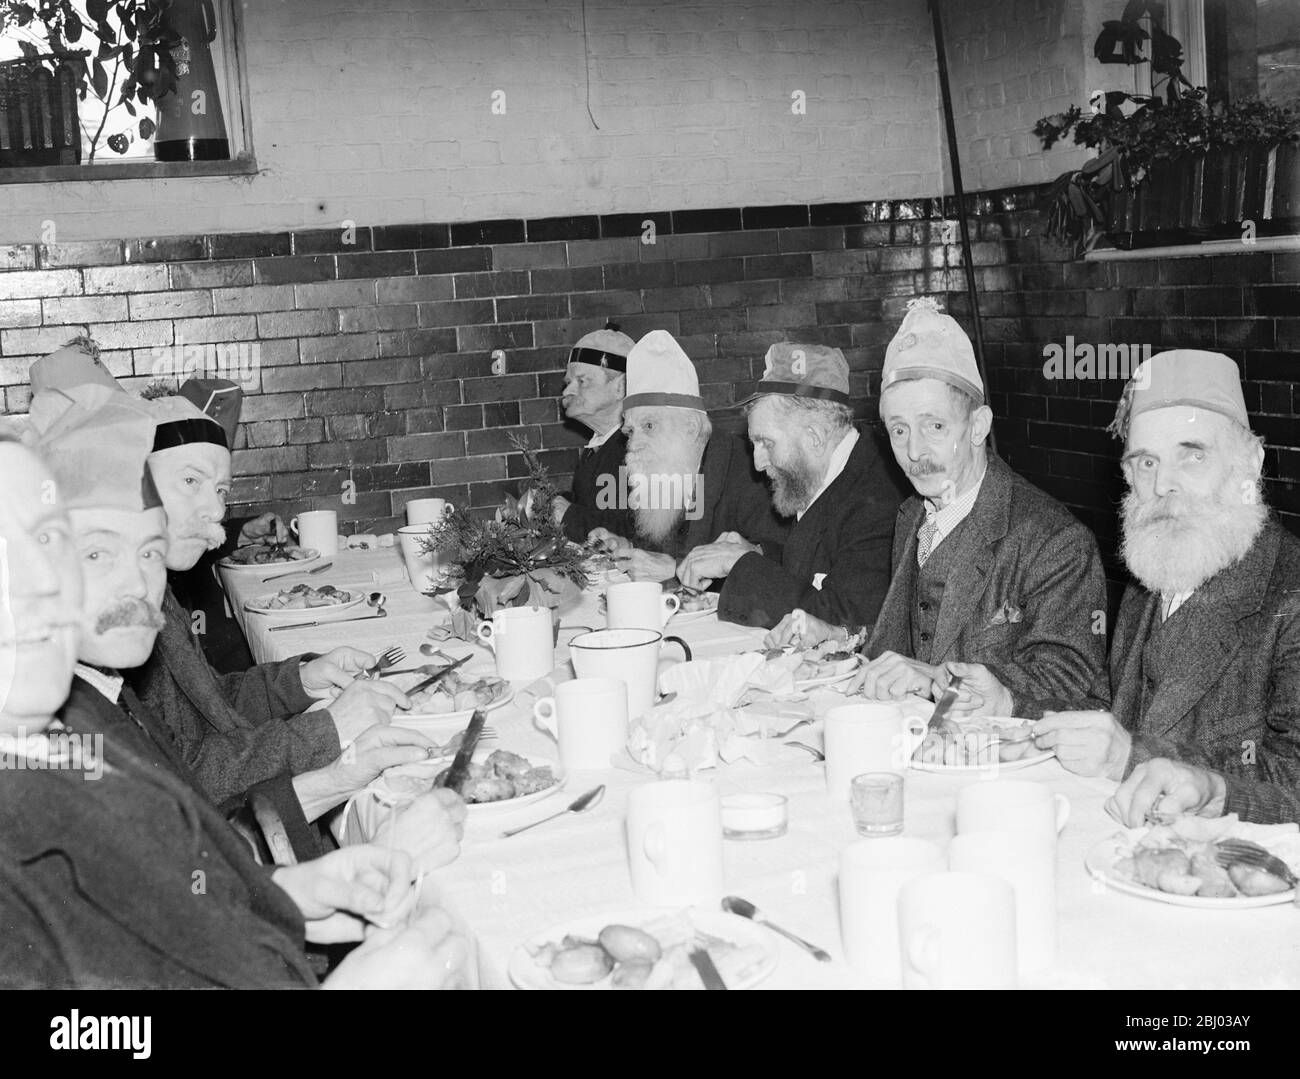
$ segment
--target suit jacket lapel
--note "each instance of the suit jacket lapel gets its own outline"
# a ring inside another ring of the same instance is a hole
[[[890,584],[876,621],[869,648],[870,657],[875,658],[885,651],[893,651],[906,655],[910,650],[910,620],[909,599],[916,570],[917,533],[924,515],[924,502],[919,498],[909,498],[900,508],[896,521],[893,549],[893,563]]]
[[[1011,484],[1009,469],[990,454],[986,473],[978,496],[960,531],[956,535],[944,540],[943,545],[953,543],[956,547],[947,552],[954,568],[946,583],[937,621],[931,656],[936,664],[947,660],[961,633],[966,627],[987,585],[994,561],[996,544],[1007,534]]]

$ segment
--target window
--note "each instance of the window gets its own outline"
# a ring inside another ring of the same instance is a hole
[[[0,183],[21,179],[100,178],[250,170],[231,166],[251,163],[241,65],[240,28],[235,4],[227,0],[0,0]]]

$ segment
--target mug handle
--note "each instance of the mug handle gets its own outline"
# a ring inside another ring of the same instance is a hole
[[[292,533],[296,536],[299,534],[298,517],[294,516],[290,521],[287,526]]]
[[[558,740],[557,710],[554,697],[547,697],[537,699],[533,710],[535,722]]]
[[[913,930],[906,941],[906,953],[909,964],[918,972],[924,976],[929,986],[933,987],[935,974],[940,964],[941,938],[938,929],[931,924],[927,923]]]
[[[495,632],[493,623],[485,620],[480,622],[475,631],[479,640],[495,654]]]
[[[1058,834],[1063,830],[1069,818],[1071,807],[1069,800],[1065,795],[1057,793],[1053,796],[1056,802],[1056,830]]]
[[[663,644],[671,642],[680,645],[684,654],[684,662],[691,662],[693,658],[691,649],[687,643],[681,638],[674,636],[664,636]]]
[[[662,866],[666,856],[665,831],[664,826],[656,821],[647,827],[643,840],[643,849],[647,857],[658,872],[662,872]]]
[[[666,624],[675,614],[679,612],[681,603],[680,597],[673,593],[665,593],[662,598],[664,606],[663,617],[664,624]]]

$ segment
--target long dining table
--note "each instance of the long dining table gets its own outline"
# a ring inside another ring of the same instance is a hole
[[[1103,808],[1114,782],[1070,774],[1052,758],[1014,776],[1043,784],[1068,798],[1071,810],[1057,847],[1058,948],[1056,963],[1024,987],[1119,989],[1300,988],[1300,909],[1291,904],[1244,910],[1188,908],[1114,891],[1084,868],[1088,851],[1120,830]],[[520,809],[470,815],[460,857],[433,876],[439,898],[472,939],[480,987],[508,988],[510,955],[525,941],[574,919],[637,909],[628,868],[625,822],[629,792],[655,776],[614,767],[605,771],[569,775],[564,790]],[[771,934],[780,962],[759,989],[861,988],[878,985],[854,971],[843,956],[838,905],[837,870],[843,849],[859,840],[846,805],[830,801],[822,765],[810,756],[768,767],[742,762],[699,773],[722,792],[776,792],[788,798],[789,832],[776,839],[724,842],[725,891],[753,901],[769,919],[831,952],[833,963],[822,963],[782,937]],[[258,663],[349,645],[374,653],[399,644],[413,663],[426,662],[417,651],[432,629],[449,621],[446,603],[417,593],[410,585],[396,549],[340,550],[328,571],[308,577],[307,568],[266,582],[283,567],[220,571],[229,601]],[[385,617],[331,622],[375,610],[365,605],[331,616],[315,627],[271,632],[292,619],[246,612],[247,600],[300,582],[382,594]],[[947,845],[953,834],[958,789],[982,777],[911,771],[905,777],[905,834]],[[549,687],[517,684],[513,701],[490,715],[498,746],[536,758],[556,758],[556,743],[533,722],[532,704]],[[687,640],[698,660],[730,655],[757,647],[764,631],[720,621],[712,614],[666,630]],[[561,622],[556,678],[569,676],[566,642],[582,627],[604,627],[593,589]],[[608,789],[601,803],[583,814],[570,814],[509,839],[500,833],[563,808],[577,794],[600,783]],[[479,654],[466,669],[493,664],[487,648],[453,638],[437,646],[450,655]],[[819,715],[844,697],[822,690],[811,698]],[[677,651],[664,649],[666,663]]]

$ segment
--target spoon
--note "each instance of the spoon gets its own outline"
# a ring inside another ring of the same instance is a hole
[[[510,830],[502,832],[502,837],[507,838],[569,813],[581,813],[591,808],[600,802],[605,792],[605,788],[603,784],[578,797],[566,808],[532,823]]]
[[[439,658],[446,662],[453,662],[455,657],[449,655],[430,643],[426,642],[419,645],[419,650],[424,656]]]
[[[831,956],[824,950],[804,940],[796,935],[769,921],[760,913],[754,904],[737,896],[728,896],[723,898],[721,906],[724,910],[763,925],[785,937],[804,949],[821,962],[831,962]]]
[[[789,741],[781,743],[785,745],[797,747],[805,750],[812,754],[816,761],[825,761],[825,754],[821,751],[810,745],[797,741]]]

